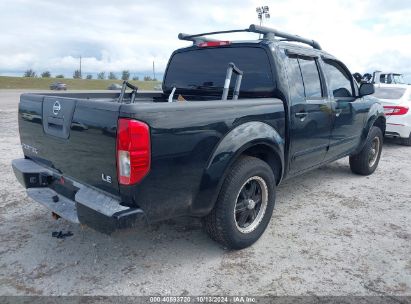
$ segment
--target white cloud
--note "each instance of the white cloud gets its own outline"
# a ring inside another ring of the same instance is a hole
[[[63,72],[69,74],[78,67],[78,56],[83,55],[83,68],[86,72],[119,71],[126,69],[133,71],[150,71],[153,59],[159,71],[165,68],[169,56],[174,49],[187,45],[189,43],[177,40],[177,33],[182,32],[192,33],[237,28],[245,28],[251,23],[256,23],[255,6],[270,5],[271,18],[266,25],[318,40],[323,48],[341,59],[353,71],[365,72],[377,68],[411,74],[411,26],[408,21],[411,17],[411,5],[408,1],[372,0],[299,1],[295,0],[287,1],[234,0],[224,1],[211,0],[202,2],[196,1],[137,1],[127,0],[116,2],[107,0],[91,1],[2,0],[0,6],[0,72],[22,71],[30,67],[38,71],[49,70],[55,73]],[[235,37],[256,37],[249,34],[240,34]]]

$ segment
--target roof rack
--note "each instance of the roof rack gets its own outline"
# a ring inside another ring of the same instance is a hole
[[[211,32],[198,34],[193,34],[193,35],[181,33],[177,37],[182,40],[192,41],[194,45],[204,42],[216,41],[216,40],[203,37],[210,35],[230,33],[241,32],[251,32],[260,34],[264,34],[263,39],[272,40],[276,40],[277,37],[284,38],[282,41],[298,42],[306,44],[311,46],[315,49],[321,50],[320,44],[314,40],[312,40],[298,36],[299,35],[294,35],[274,29],[262,26],[252,24],[246,29],[232,30]]]

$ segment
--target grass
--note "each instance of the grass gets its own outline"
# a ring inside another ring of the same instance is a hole
[[[94,79],[90,80],[86,79],[77,79],[55,78],[38,78],[20,77],[16,77],[0,76],[0,89],[36,89],[45,90],[49,89],[49,85],[54,82],[62,82],[68,85],[68,90],[105,90],[110,84],[115,83],[121,84],[123,80],[100,80]],[[155,81],[136,81],[130,80],[129,83],[136,85],[139,89],[144,90],[153,90],[154,86],[161,82]]]

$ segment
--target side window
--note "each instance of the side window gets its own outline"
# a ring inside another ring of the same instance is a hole
[[[298,60],[296,57],[289,57],[288,60],[288,65],[287,67],[289,76],[290,86],[290,93],[292,101],[293,105],[294,104],[305,102],[305,98],[304,87]]]
[[[320,98],[323,96],[322,91],[320,78],[316,61],[314,58],[308,58],[298,58],[299,63],[303,80],[304,81],[305,95],[307,99],[314,98]]]
[[[329,86],[333,93],[334,97],[339,98],[349,97],[353,97],[351,78],[341,66],[337,62],[326,60],[324,65],[325,73],[327,77]]]

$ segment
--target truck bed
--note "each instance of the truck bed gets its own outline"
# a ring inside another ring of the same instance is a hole
[[[197,194],[203,183],[204,173],[217,146],[229,137],[230,131],[241,125],[247,126],[258,123],[277,130],[283,139],[285,132],[285,119],[284,106],[281,100],[274,98],[244,99],[221,101],[216,100],[188,102],[164,102],[164,97],[161,93],[139,93],[135,103],[127,103],[127,94],[124,103],[117,103],[118,93],[72,93],[50,94],[22,94],[19,106],[19,126],[22,145],[25,157],[60,174],[68,180],[88,186],[113,197],[124,205],[141,208],[149,219],[154,220],[170,216],[199,213],[204,212],[207,206],[193,206]],[[135,119],[146,123],[150,127],[151,145],[151,166],[149,174],[140,183],[130,186],[118,185],[116,164],[116,148],[117,122],[120,117]],[[56,181],[49,185],[56,192],[74,200],[78,188],[69,183],[61,184]],[[245,128],[238,137],[245,137],[251,129]],[[57,101],[60,105],[60,109],[54,113]],[[172,198],[169,194],[171,187],[175,194]]]

